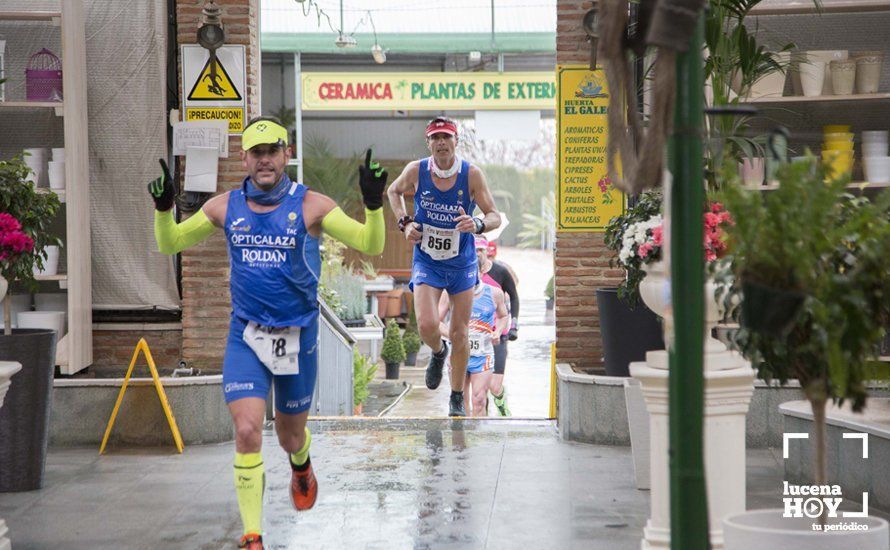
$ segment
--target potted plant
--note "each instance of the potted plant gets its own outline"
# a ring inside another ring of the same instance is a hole
[[[815,485],[826,485],[826,404],[848,400],[856,412],[864,407],[867,395],[865,384],[869,362],[873,359],[884,336],[882,326],[890,316],[890,195],[882,194],[874,202],[846,193],[846,177],[827,181],[825,169],[812,158],[778,168],[779,189],[768,194],[750,193],[731,185],[725,191],[725,202],[737,223],[728,229],[735,283],[729,286],[730,304],[742,304],[730,313],[742,323],[734,341],[766,380],[798,380],[812,408],[814,427],[814,453],[813,476]],[[813,535],[811,521],[799,525],[781,518],[782,510],[740,513],[725,520],[727,549],[733,536],[745,536],[749,542],[755,532],[763,535],[761,547],[804,548]],[[832,532],[832,539],[838,547],[874,547],[856,537],[856,532]],[[870,531],[886,546],[887,522],[870,516]],[[777,322],[779,309],[793,310]],[[757,302],[750,303],[753,287]]]
[[[408,321],[402,339],[406,354],[405,365],[414,367],[416,363],[417,354],[422,345],[422,343],[417,329],[416,318],[413,308],[410,308]]]
[[[56,345],[58,335],[53,330],[35,329],[12,329],[8,295],[3,299],[4,329],[0,339],[0,361],[13,361],[22,364],[22,369],[9,389],[6,398],[6,405],[0,412],[0,455],[0,492],[33,490],[42,487],[46,451]],[[30,170],[21,157],[17,156],[9,161],[0,161],[0,213],[4,213],[3,245],[0,254],[0,274],[9,283],[11,292],[17,287],[31,291],[36,290],[37,284],[34,278],[34,268],[42,269],[46,246],[59,245],[59,239],[50,235],[48,227],[60,206],[57,195],[37,193],[33,183],[27,181]]]
[[[405,330],[402,339],[406,355],[405,364],[407,366],[415,366],[416,362],[417,354],[422,344],[421,340],[418,333],[410,324]]]
[[[373,379],[377,369],[377,365],[372,362],[370,358],[360,353],[358,349],[354,347],[353,376],[354,410],[354,415],[358,416],[362,414],[362,410],[363,404],[369,395],[368,384]]]
[[[398,379],[400,363],[405,360],[406,355],[400,332],[399,326],[394,319],[390,319],[386,326],[381,356],[385,364],[386,372],[386,380]]]
[[[361,327],[365,325],[366,297],[363,276],[354,272],[351,267],[345,264],[344,257],[345,245],[325,235],[323,239],[322,254],[323,271],[321,276],[319,293],[344,324],[348,327]]]
[[[635,203],[621,215],[611,219],[605,231],[605,245],[615,254],[610,260],[610,267],[619,266],[625,270],[626,277],[617,288],[600,288],[596,290],[597,302],[599,313],[606,374],[612,376],[629,376],[628,363],[644,360],[646,351],[664,349],[661,326],[656,315],[644,304],[640,304],[638,286],[645,274],[642,268],[643,260],[639,258],[621,257],[625,235],[631,236],[628,230],[660,213],[662,202],[660,190],[640,194]]]
[[[555,276],[551,276],[545,288],[546,310],[550,311],[554,309],[555,301]]]

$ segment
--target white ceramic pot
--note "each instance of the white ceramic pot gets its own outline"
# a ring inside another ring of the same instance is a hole
[[[65,189],[66,182],[65,181],[65,161],[54,161],[56,160],[48,162],[48,176],[50,189],[61,190]]]
[[[829,64],[833,61],[841,61],[849,59],[850,55],[848,50],[808,50],[805,53],[807,59],[815,61],[821,61],[825,63],[826,69],[824,73],[822,90],[820,95],[832,95],[833,93]]]
[[[851,60],[844,60],[842,61],[836,60],[829,63],[833,94],[838,95],[851,95],[854,89],[856,69],[856,62]]]
[[[18,372],[21,368],[21,364],[17,362],[5,361],[0,361],[0,407],[2,407],[5,396],[10,386],[12,376]]]
[[[66,293],[39,293],[34,295],[35,311],[65,312],[63,324],[63,334],[67,332],[67,321],[68,297]]]
[[[791,55],[790,52],[780,52],[773,54],[776,61],[783,67],[783,71],[775,71],[761,78],[751,86],[750,94],[750,98],[778,97],[782,96],[784,90],[786,78],[786,73],[785,69],[788,67]]]
[[[861,131],[861,137],[863,144],[876,143],[887,144],[890,137],[890,132],[887,130],[871,130],[867,131]]]
[[[35,267],[34,271],[35,275],[52,276],[57,274],[60,251],[60,247],[55,245],[50,245],[45,248],[48,257],[44,261],[44,268],[41,272]]]
[[[742,179],[745,185],[751,187],[757,187],[762,185],[764,181],[765,169],[764,159],[761,157],[755,157],[753,158],[744,158],[740,164],[740,171]]]
[[[65,311],[32,311],[30,312],[22,312],[18,314],[18,328],[33,328],[53,330],[57,332],[59,340],[64,334]]]
[[[44,186],[45,176],[44,177],[46,163],[45,148],[28,148],[24,150],[24,162],[34,173],[29,175],[27,181],[31,181],[37,186]]]
[[[870,183],[882,183],[880,184],[890,183],[890,156],[873,156],[871,157],[864,157],[863,162],[865,179]]]
[[[826,550],[847,549],[868,550],[888,550],[890,546],[890,531],[886,520],[870,516],[865,518],[834,518],[828,520],[828,525],[838,525],[839,523],[867,525],[867,530],[843,530],[824,532],[813,531],[812,525],[817,521],[807,517],[797,518],[783,518],[783,509],[768,509],[748,511],[727,516],[723,521],[724,550],[742,550],[779,548],[783,550]]]
[[[821,95],[826,72],[826,62],[811,59],[808,54],[806,61],[800,64],[799,68],[802,88],[804,96],[809,97],[816,97]]]
[[[856,58],[856,92],[862,94],[876,93],[879,87],[883,57],[876,55],[869,55]]]
[[[882,157],[888,155],[888,143],[865,143],[861,145],[862,149],[862,154],[863,158],[876,157]]]

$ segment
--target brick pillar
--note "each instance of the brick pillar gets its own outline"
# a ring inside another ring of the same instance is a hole
[[[182,253],[183,316],[182,356],[190,365],[206,369],[221,369],[231,308],[229,292],[229,264],[223,232],[219,231],[205,242]],[[247,88],[246,92],[247,109],[246,120],[259,114],[259,92],[260,56],[258,20],[259,16],[259,0],[217,0],[226,34],[226,45],[246,45]],[[219,159],[218,191],[223,192],[237,187],[245,176],[240,159],[241,136],[229,136],[229,158]],[[178,41],[180,45],[197,43],[196,35],[201,19],[204,0],[177,0]],[[184,97],[180,71],[179,94],[181,106]],[[184,160],[180,157],[180,173],[184,173]]]
[[[564,233],[557,233],[555,259],[555,291],[557,354],[557,362],[570,363],[582,368],[601,366],[602,344],[595,292],[597,288],[616,286],[624,276],[623,271],[609,268],[610,251],[605,248],[602,233]],[[589,64],[589,46],[586,40],[586,35],[581,25],[584,14],[595,3],[590,0],[557,0],[557,64]]]

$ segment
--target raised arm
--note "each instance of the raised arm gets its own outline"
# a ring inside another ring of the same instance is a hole
[[[162,175],[148,184],[148,190],[155,203],[155,209],[154,232],[159,251],[164,254],[175,254],[204,240],[215,231],[216,227],[222,227],[222,221],[216,222],[204,211],[212,202],[221,202],[223,210],[222,220],[225,216],[224,210],[227,193],[213,198],[200,210],[182,223],[177,224],[173,215],[173,209],[175,193],[173,183],[166,162],[160,158]]]
[[[304,200],[304,211],[310,233],[316,235],[323,230],[337,240],[362,253],[373,256],[381,254],[385,245],[385,224],[382,207],[383,199],[383,190],[386,184],[387,172],[371,159],[372,153],[370,149],[366,151],[365,164],[359,168],[359,181],[365,207],[365,223],[363,224],[350,217],[330,198],[320,193],[308,191]]]

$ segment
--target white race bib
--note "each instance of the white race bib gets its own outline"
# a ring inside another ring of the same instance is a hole
[[[460,234],[456,229],[445,229],[424,225],[421,243],[421,249],[426,253],[434,260],[446,260],[457,256],[459,252]]]
[[[243,332],[243,339],[273,375],[291,375],[299,373],[300,327],[268,327],[249,321]]]
[[[469,332],[469,355],[475,357],[485,357],[494,353],[493,346],[491,339],[491,334],[479,332]]]

